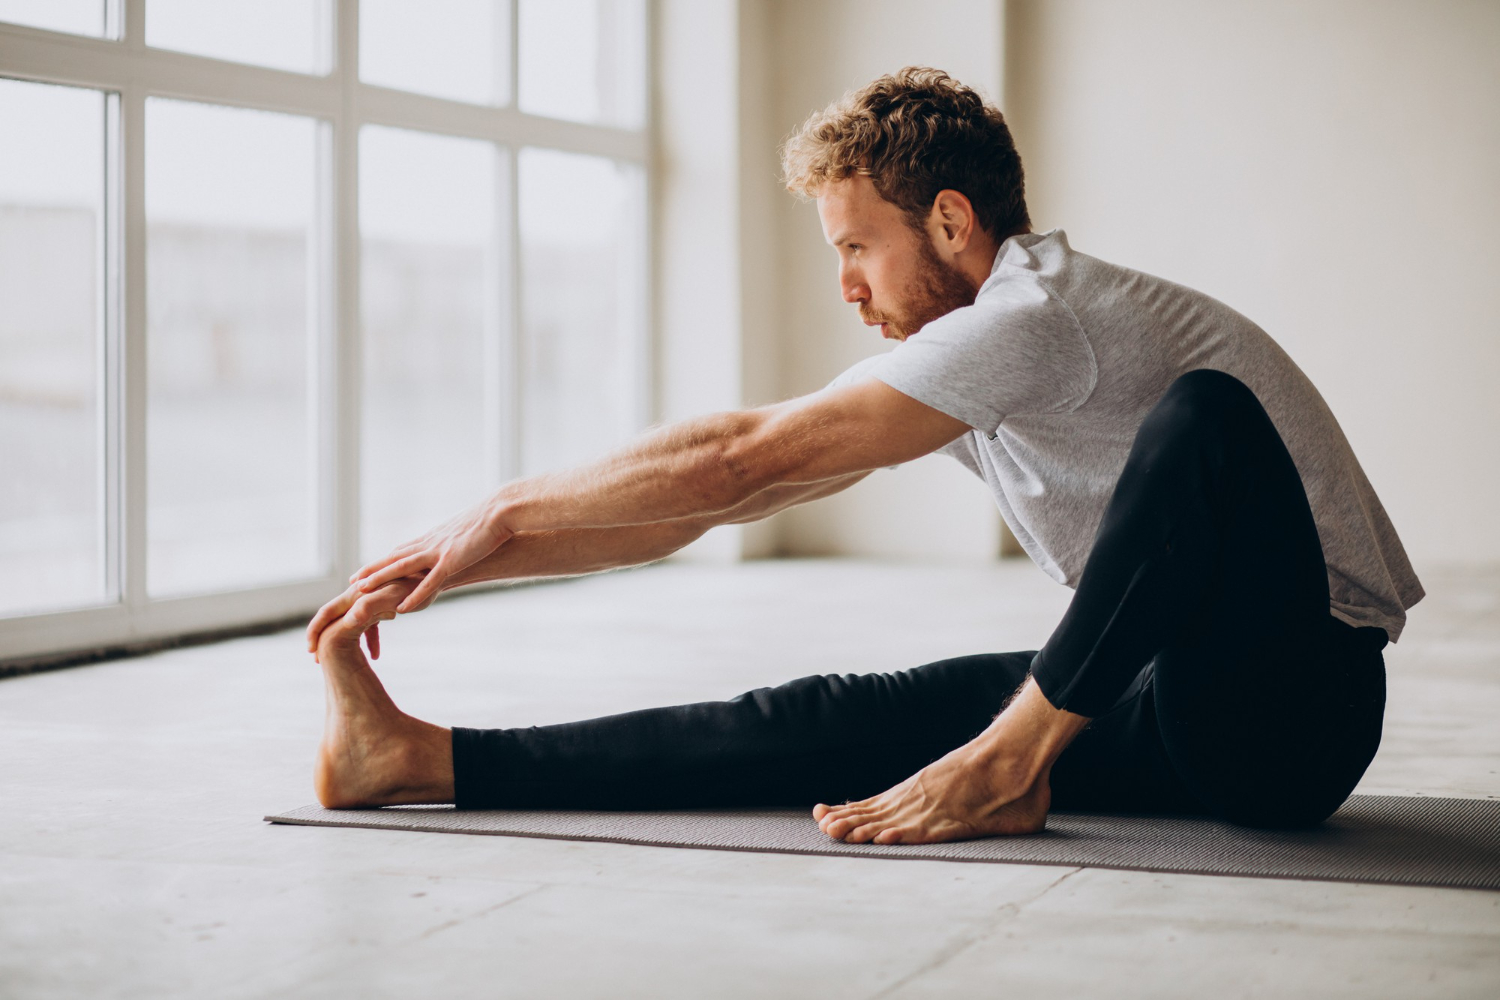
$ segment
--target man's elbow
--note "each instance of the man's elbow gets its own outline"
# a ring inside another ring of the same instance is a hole
[[[740,423],[732,433],[721,438],[710,460],[713,506],[720,511],[735,507],[768,488],[784,481],[786,474],[785,450],[767,425],[768,421],[754,413],[753,418]]]

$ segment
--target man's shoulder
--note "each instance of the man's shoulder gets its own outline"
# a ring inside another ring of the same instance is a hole
[[[1160,340],[1173,324],[1164,317],[1173,316],[1181,324],[1213,327],[1222,338],[1261,332],[1251,320],[1208,293],[1159,275],[1074,250],[1061,229],[1042,234],[1027,234],[1007,240],[976,305],[983,301],[990,309],[991,322],[1011,321],[1028,310],[1038,316],[1065,313],[1091,343],[1121,338],[1128,342],[1139,330],[1149,330]]]
[[[952,339],[1013,349],[1029,340],[1082,332],[1072,306],[1045,275],[1025,270],[996,272],[982,287],[971,305],[957,309],[933,321],[914,340],[934,334],[929,340]]]

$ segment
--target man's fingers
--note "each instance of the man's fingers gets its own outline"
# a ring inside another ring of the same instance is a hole
[[[433,566],[415,590],[404,599],[397,607],[397,611],[403,613],[419,608],[437,594],[441,584],[448,574],[440,562]]]
[[[352,574],[349,579],[349,583],[356,584],[371,574],[377,571],[396,559],[400,556],[394,551],[385,556],[366,564]]]
[[[363,566],[350,577],[350,583],[357,583],[369,577],[395,562],[423,548],[417,540],[399,545],[386,555]]]
[[[306,631],[307,647],[309,652],[316,652],[319,638],[324,627],[325,609],[321,609],[310,621]]]
[[[395,596],[389,592],[377,592],[369,594],[362,594],[355,603],[351,615],[351,622],[363,630],[376,622],[394,617]]]
[[[311,648],[315,648],[317,639],[323,630],[333,621],[337,620],[347,609],[349,602],[342,597],[322,607],[309,624],[308,633]]]
[[[440,557],[429,551],[424,551],[406,557],[387,566],[360,582],[359,588],[367,593],[375,591],[384,586],[404,577],[417,575],[436,565]]]
[[[310,652],[316,652],[319,640],[323,631],[336,620],[344,615],[356,600],[357,595],[349,590],[324,605],[310,621],[307,630],[308,647]]]
[[[329,606],[325,604],[313,617],[310,621],[306,631],[309,652],[315,652],[317,647],[319,637],[330,619]]]
[[[380,643],[378,622],[371,624],[369,628],[365,631],[364,636],[371,660],[378,660],[380,655]]]

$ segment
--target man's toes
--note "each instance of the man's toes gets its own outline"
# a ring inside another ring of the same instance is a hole
[[[846,815],[836,810],[829,810],[823,814],[822,818],[818,820],[818,824],[821,831],[831,836],[836,836],[832,832],[835,825],[840,823],[847,819]]]
[[[942,843],[970,839],[977,835],[974,829],[963,823],[942,819],[929,819],[922,821],[892,826],[875,841],[882,844],[908,844],[912,845]]]
[[[818,823],[820,830],[827,835],[836,839],[841,839],[853,828],[864,822],[869,810],[861,810],[857,811],[848,806],[841,806],[829,810]]]
[[[842,839],[853,829],[862,824],[866,820],[861,816],[846,816],[829,821],[824,828],[826,834],[836,839]]]
[[[821,824],[835,820],[849,815],[853,807],[848,804],[833,806],[820,805],[814,812],[815,819]]]
[[[338,653],[351,649],[357,649],[363,627],[347,613],[327,626],[320,637],[320,652],[327,651]]]
[[[847,843],[861,844],[873,841],[877,835],[886,829],[886,821],[882,819],[867,821],[855,827],[841,838]]]
[[[854,826],[858,825],[877,811],[866,807],[858,809],[850,807],[845,807],[832,811],[824,816],[824,820],[820,822],[820,827],[831,836],[840,837]]]

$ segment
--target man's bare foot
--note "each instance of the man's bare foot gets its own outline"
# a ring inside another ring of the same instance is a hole
[[[1050,788],[1045,774],[1024,785],[1016,769],[1008,768],[984,747],[971,743],[957,749],[883,793],[864,800],[833,807],[819,803],[812,813],[825,835],[851,843],[906,844],[942,842],[998,835],[1034,833],[1044,828],[1050,801]]]
[[[871,798],[834,807],[819,803],[812,813],[825,835],[851,843],[918,844],[1037,832],[1044,828],[1050,803],[1049,775],[1053,761],[1089,720],[1052,707],[1030,679],[1013,704],[979,737],[939,759],[889,790]]]
[[[452,802],[454,794],[450,730],[418,720],[400,711],[390,698],[358,645],[362,631],[384,614],[363,601],[321,633],[317,655],[325,675],[327,698],[325,729],[315,765],[314,784],[319,801],[328,808]]]

